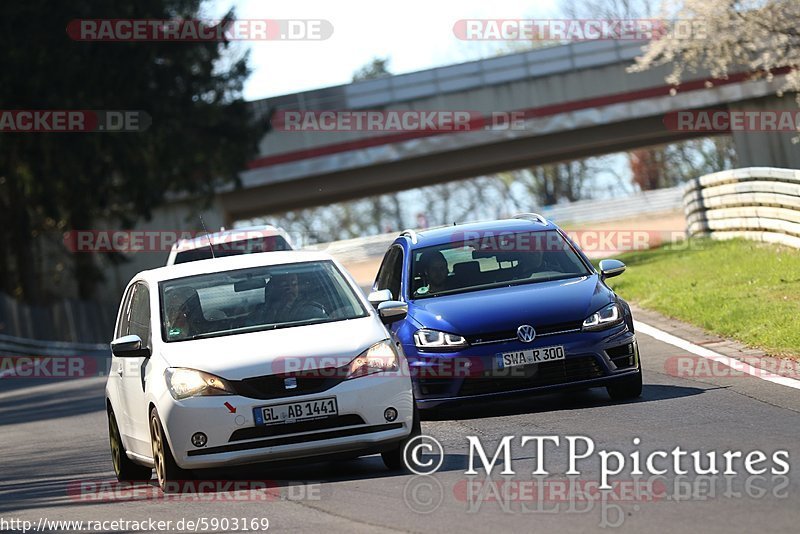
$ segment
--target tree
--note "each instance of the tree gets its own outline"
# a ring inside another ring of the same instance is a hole
[[[367,64],[363,66],[353,74],[352,79],[353,82],[379,78],[382,77],[391,75],[388,66],[391,58],[381,58],[375,57]]]
[[[728,135],[705,139],[695,139],[673,144],[632,150],[628,155],[632,180],[642,191],[675,186],[697,177],[707,174],[735,167],[736,159],[733,141]]]
[[[796,0],[684,0],[676,6],[668,2],[662,9],[668,32],[675,32],[676,22],[683,24],[688,20],[694,21],[692,38],[662,38],[651,41],[643,54],[630,69],[633,73],[668,63],[673,65],[672,71],[667,77],[667,82],[679,86],[684,73],[707,70],[716,78],[726,78],[731,70],[743,68],[753,73],[753,77],[764,76],[770,80],[779,69],[787,68],[788,72],[782,90],[786,92],[800,92],[800,31],[797,26],[800,19],[800,3]],[[800,93],[796,97],[800,105]]]
[[[266,122],[256,121],[242,97],[242,86],[249,73],[246,54],[236,54],[225,42],[107,42],[70,40],[65,27],[73,19],[197,19],[201,13],[201,0],[149,0],[114,6],[100,0],[65,2],[33,0],[5,5],[4,30],[0,38],[3,50],[0,67],[5,74],[0,90],[0,109],[85,110],[144,110],[153,120],[148,130],[138,133],[3,133],[0,142],[0,289],[31,301],[41,300],[38,243],[43,232],[88,229],[98,220],[128,226],[141,217],[148,218],[169,192],[207,196],[221,183],[235,182],[239,171],[254,156]],[[90,254],[74,254],[72,261],[80,297],[90,298],[100,274]],[[229,22],[234,15],[231,10],[224,19]]]

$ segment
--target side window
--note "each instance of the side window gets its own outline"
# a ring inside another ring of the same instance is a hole
[[[396,300],[400,297],[403,257],[403,252],[401,247],[394,245],[387,255],[380,269],[376,282],[376,290],[389,289]]]
[[[141,283],[136,285],[136,289],[134,293],[130,309],[130,318],[128,335],[138,335],[145,346],[150,346],[150,311],[149,290],[146,285]]]
[[[134,285],[130,286],[124,295],[121,305],[117,324],[115,330],[114,338],[116,339],[128,335],[130,314],[130,308],[132,296],[136,287],[135,283]]]

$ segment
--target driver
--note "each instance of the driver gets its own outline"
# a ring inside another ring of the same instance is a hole
[[[430,293],[435,293],[449,289],[448,278],[449,271],[447,261],[441,251],[428,251],[423,253],[419,260],[421,267],[421,273],[424,281],[427,285],[427,289],[421,292]]]
[[[326,318],[327,314],[321,305],[305,298],[300,295],[300,287],[298,276],[293,273],[274,274],[269,281],[266,291],[264,321],[266,323],[281,323],[299,321],[316,318]]]

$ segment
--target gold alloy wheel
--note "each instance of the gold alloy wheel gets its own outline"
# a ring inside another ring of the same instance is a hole
[[[165,467],[164,448],[163,437],[160,423],[154,413],[151,417],[151,440],[153,456],[157,477],[160,487],[165,488]]]

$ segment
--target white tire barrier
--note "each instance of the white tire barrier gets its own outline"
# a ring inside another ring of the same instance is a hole
[[[742,238],[800,248],[800,170],[763,167],[752,167],[720,172],[703,176],[690,182],[684,187],[683,200],[689,237],[708,236],[714,239]]]

